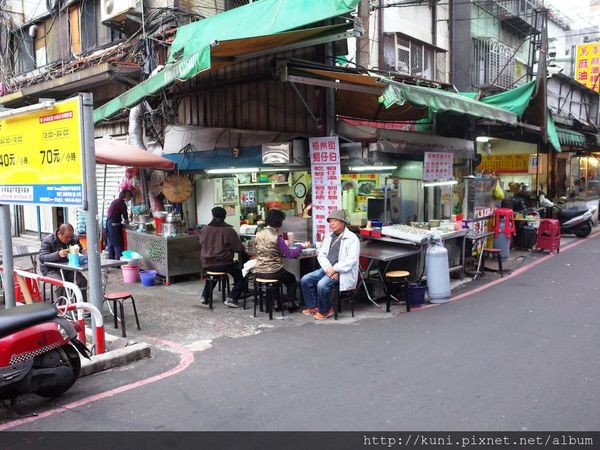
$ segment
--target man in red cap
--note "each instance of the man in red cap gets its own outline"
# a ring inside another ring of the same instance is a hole
[[[327,219],[332,233],[324,238],[317,258],[321,268],[309,273],[302,277],[301,284],[305,307],[303,315],[313,315],[316,320],[324,320],[334,314],[331,305],[331,291],[338,288],[342,291],[355,289],[358,278],[358,274],[360,251],[360,243],[358,237],[346,227],[347,219],[343,210],[332,210]]]
[[[213,218],[211,222],[202,228],[200,233],[201,259],[202,268],[206,271],[225,272],[233,276],[234,282],[233,287],[229,295],[225,300],[225,304],[230,307],[237,308],[241,306],[238,300],[244,288],[245,281],[238,263],[234,262],[234,253],[245,254],[245,249],[238,235],[231,225],[225,223],[226,211],[223,207],[215,207],[211,210]],[[202,295],[202,305],[208,305],[208,287],[206,283]]]

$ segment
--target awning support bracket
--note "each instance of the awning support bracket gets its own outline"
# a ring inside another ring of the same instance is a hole
[[[290,84],[304,106],[314,121],[319,125],[321,124],[320,120],[317,118],[310,107],[310,106],[304,97],[300,92],[297,87],[295,83],[291,82],[290,83]]]

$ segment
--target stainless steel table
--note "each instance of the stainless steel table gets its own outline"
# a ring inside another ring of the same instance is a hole
[[[73,281],[76,285],[77,274],[82,274],[88,271],[89,269],[88,265],[77,266],[73,266],[66,263],[46,262],[45,265],[54,268],[59,269],[61,276],[62,280],[65,281],[65,271],[69,271],[74,272],[74,276]],[[119,267],[123,265],[127,264],[127,261],[116,260],[110,259],[101,259],[100,264],[100,269],[107,269],[113,267]],[[74,303],[75,300],[69,290],[66,290],[67,294],[67,299],[69,303]],[[103,290],[105,287],[105,283],[103,283]]]
[[[165,284],[170,285],[172,276],[202,273],[202,268],[200,258],[200,248],[199,235],[180,235],[169,237],[158,235],[154,233],[142,233],[132,230],[127,230],[127,246],[129,250],[133,250],[142,255],[144,268],[156,270],[159,275],[165,277]]]
[[[461,271],[461,277],[464,272],[465,252],[465,245],[466,241],[465,237],[467,234],[468,230],[464,229],[463,230],[455,231],[440,235],[445,247],[448,251],[449,257],[449,272]],[[417,248],[420,254],[415,273],[415,278],[424,279],[425,263],[425,258],[427,246],[427,238],[425,237],[419,242],[404,240],[392,237],[378,237],[360,236],[361,239],[371,242],[389,243],[399,248]],[[460,255],[457,255],[459,260],[457,264],[453,260],[454,253],[451,242],[461,240],[458,243]],[[417,271],[420,271],[420,275],[417,277]]]
[[[402,247],[395,243],[371,241],[370,242],[361,244],[360,256],[368,259],[369,261],[367,268],[360,271],[360,281],[369,300],[379,308],[382,307],[375,301],[386,297],[374,298],[368,288],[366,281],[371,270],[375,269],[373,268],[374,263],[377,271],[377,275],[384,287],[386,286],[385,275],[390,264],[395,261],[413,256],[420,257],[422,251],[421,247]],[[378,264],[381,262],[385,264]]]

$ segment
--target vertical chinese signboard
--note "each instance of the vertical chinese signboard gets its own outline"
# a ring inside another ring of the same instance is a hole
[[[599,80],[600,72],[600,42],[581,44],[577,45],[575,68],[575,77],[576,81],[597,92],[600,92]]]
[[[445,181],[453,179],[453,153],[435,152],[425,152],[424,158],[423,175],[423,181]]]
[[[83,189],[84,167],[82,148],[81,98],[78,96],[40,111],[24,113],[11,117],[0,119],[0,204],[34,204],[63,207],[70,206],[82,206],[84,199]]]
[[[337,209],[341,209],[341,183],[340,168],[339,145],[338,137],[309,138],[312,182],[312,209],[313,231],[313,242],[317,242],[323,238],[329,229],[327,222],[327,218],[331,210]]]

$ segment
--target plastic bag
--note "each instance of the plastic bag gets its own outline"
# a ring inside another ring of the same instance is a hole
[[[500,181],[496,179],[496,182],[492,192],[493,197],[498,200],[503,200],[505,197],[504,191],[502,189],[500,185]]]

